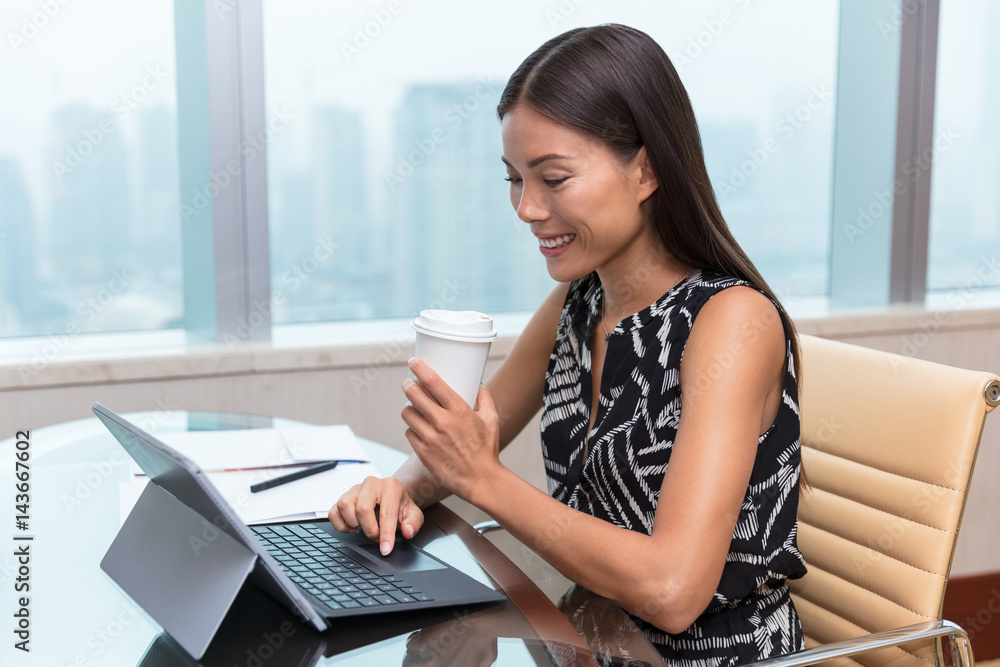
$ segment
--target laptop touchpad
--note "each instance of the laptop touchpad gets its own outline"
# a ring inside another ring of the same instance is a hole
[[[436,560],[418,551],[404,542],[399,542],[394,547],[392,552],[387,556],[381,555],[378,545],[374,543],[359,544],[353,545],[367,557],[367,565],[378,574],[391,574],[395,572],[411,572],[445,568],[445,566]]]

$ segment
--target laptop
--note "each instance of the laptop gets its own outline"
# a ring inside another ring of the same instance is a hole
[[[337,618],[405,613],[451,606],[501,603],[506,597],[406,541],[398,540],[390,556],[382,557],[377,543],[359,534],[339,534],[327,520],[248,526],[243,522],[197,464],[97,402],[92,410],[151,480],[102,561],[100,567],[196,659],[201,657],[247,578],[319,632],[332,627]]]

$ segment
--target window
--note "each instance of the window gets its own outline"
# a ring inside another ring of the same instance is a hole
[[[172,2],[102,0],[78,4],[23,2],[4,3],[4,37],[0,53],[0,89],[13,92],[0,107],[0,311],[0,337],[37,336],[130,330],[158,330],[183,326],[178,213],[175,62]]]
[[[1000,5],[986,0],[954,0],[941,3],[937,71],[933,166],[929,160],[923,166],[928,169],[932,166],[928,290],[945,298],[944,308],[970,307],[982,287],[1000,287],[1000,268],[997,251],[1000,247],[1000,131],[995,121],[1000,110],[1000,92],[996,84],[996,65],[1000,58],[1000,45],[996,44],[995,34],[1000,28]]]
[[[790,0],[762,4],[739,0],[678,6],[667,13],[658,2],[524,3],[470,6],[457,0],[426,5],[391,2],[333,4],[312,0],[264,2],[266,107],[290,109],[298,120],[267,147],[272,287],[283,297],[275,309],[275,323],[409,316],[426,307],[472,308],[492,313],[533,309],[554,286],[527,226],[518,220],[508,200],[495,107],[505,82],[521,60],[548,38],[573,27],[614,21],[636,26],[651,34],[672,57],[692,98],[700,124],[710,174],[733,232],[779,294],[822,295],[826,288],[837,7],[835,0],[811,3],[808,14]]]

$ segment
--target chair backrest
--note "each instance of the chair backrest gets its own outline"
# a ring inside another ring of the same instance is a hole
[[[1000,380],[994,374],[968,371],[805,335],[801,337],[801,406],[803,461],[809,485],[800,495],[798,541],[809,570],[806,576],[790,584],[809,647],[940,618],[946,584],[985,416],[1000,402]],[[875,651],[857,658],[860,663],[870,666],[917,664],[935,658],[934,643]]]

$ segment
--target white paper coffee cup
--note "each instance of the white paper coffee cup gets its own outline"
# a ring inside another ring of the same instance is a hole
[[[474,311],[425,310],[412,322],[416,333],[416,355],[425,361],[470,407],[474,407],[483,375],[491,343],[497,339],[491,316]]]

